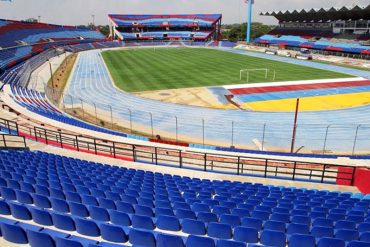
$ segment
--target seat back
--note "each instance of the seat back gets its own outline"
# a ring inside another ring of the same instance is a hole
[[[231,239],[232,235],[232,230],[231,226],[227,224],[211,222],[211,223],[208,224],[208,236],[221,239]]]
[[[324,238],[320,238],[317,244],[317,247],[325,247],[330,246],[341,247],[345,247],[345,241],[344,241],[340,239],[334,238],[322,237]]]
[[[182,222],[182,231],[185,233],[197,235],[204,235],[206,234],[206,230],[204,222],[196,220],[188,219],[184,219]]]
[[[285,247],[286,245],[286,237],[285,233],[278,231],[269,230],[265,230],[261,233],[260,242],[263,244],[269,246],[281,247]]]
[[[316,246],[315,237],[311,236],[312,235],[300,234],[292,234],[289,239],[289,247],[314,247]]]
[[[181,237],[179,236],[163,234],[164,233],[159,233],[156,238],[156,247],[165,247],[169,246],[174,247],[184,247],[184,243]]]
[[[129,241],[132,245],[136,246],[140,246],[155,247],[156,245],[156,241],[154,236],[152,232],[140,230],[139,229],[131,228],[129,234]]]

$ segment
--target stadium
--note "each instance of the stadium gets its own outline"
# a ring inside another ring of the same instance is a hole
[[[161,247],[370,247],[370,87],[370,5],[338,6],[290,10],[265,8],[258,18],[273,18],[277,25],[259,36],[251,18],[257,3],[247,0],[248,20],[238,41],[225,34],[228,15],[224,13],[127,14],[113,13],[105,14],[106,33],[95,22],[95,13],[90,26],[73,26],[44,22],[39,19],[0,18],[0,246],[63,247],[113,247],[124,246]],[[0,8],[6,5],[11,8],[12,1],[1,1]]]

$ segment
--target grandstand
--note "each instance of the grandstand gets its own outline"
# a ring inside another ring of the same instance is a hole
[[[271,45],[277,45],[283,48],[307,48],[326,52],[329,54],[337,54],[344,53],[348,54],[359,55],[365,58],[369,58],[370,48],[368,40],[370,39],[369,18],[369,14],[370,5],[362,7],[358,6],[350,7],[302,10],[264,12],[260,14],[263,16],[274,16],[279,22],[278,27],[273,30],[268,34],[260,37],[255,40],[256,44]]]
[[[106,38],[99,31],[83,28],[68,26],[64,26],[42,23],[26,22],[0,19],[0,74],[6,69],[11,67],[37,54],[50,48],[71,44],[85,43],[104,40]]]
[[[180,40],[193,41],[200,41],[219,40],[220,38],[221,24],[222,14],[198,14],[196,15],[110,15],[108,16],[111,28],[111,37],[113,38],[117,37],[121,40],[134,41],[156,40],[165,41],[176,41]]]

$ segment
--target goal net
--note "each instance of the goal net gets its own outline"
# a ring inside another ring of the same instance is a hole
[[[241,69],[240,72],[240,78],[241,82],[243,80],[249,83],[251,75],[257,75],[261,77],[264,76],[265,81],[268,77],[269,72],[270,70],[266,68],[261,68],[259,69]]]

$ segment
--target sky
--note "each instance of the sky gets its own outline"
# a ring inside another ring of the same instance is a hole
[[[99,24],[103,25],[108,24],[107,16],[109,13],[120,14],[181,14],[204,13],[219,13],[223,14],[223,23],[228,24],[245,22],[247,17],[247,6],[243,0],[13,0],[10,2],[0,0],[0,19],[4,19],[21,20],[29,18],[38,18],[40,15],[42,22],[66,25],[79,25],[87,24],[92,22],[92,15],[95,15],[95,24]],[[289,10],[307,8],[336,7],[351,6],[355,4],[364,6],[369,4],[369,0],[255,0],[253,12],[253,21],[257,21],[269,24],[277,24],[276,20],[272,17],[267,17],[259,16],[259,12],[278,10]]]

